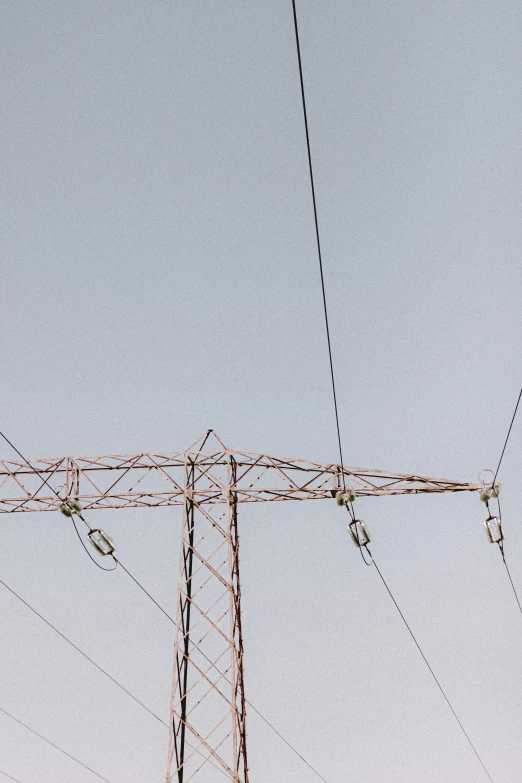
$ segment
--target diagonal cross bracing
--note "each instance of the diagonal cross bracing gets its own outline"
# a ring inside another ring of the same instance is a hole
[[[61,503],[43,482],[41,477],[53,482],[61,497],[76,496],[87,510],[114,508],[183,506],[186,491],[191,489],[199,505],[211,506],[217,503],[226,503],[225,488],[220,473],[232,457],[237,467],[237,478],[232,488],[238,503],[329,498],[342,484],[342,474],[359,496],[369,496],[455,492],[479,490],[481,485],[445,479],[354,467],[342,467],[337,464],[295,460],[237,451],[225,451],[221,448],[217,451],[201,451],[31,460],[32,470],[20,460],[0,460],[0,513],[39,511],[56,511]],[[196,486],[185,488],[184,473],[187,458],[197,465],[200,476]]]
[[[208,434],[185,452],[49,459],[0,461],[0,513],[57,511],[65,498],[77,498],[85,510],[117,508],[182,506],[183,518],[170,719],[168,763],[165,783],[215,783],[216,766],[230,783],[249,783],[246,743],[246,704],[244,688],[237,510],[240,503],[272,502],[331,498],[345,484],[354,488],[358,497],[369,496],[477,491],[482,485],[437,478],[277,457],[228,449],[216,435],[212,449]],[[203,758],[190,747],[203,753]]]

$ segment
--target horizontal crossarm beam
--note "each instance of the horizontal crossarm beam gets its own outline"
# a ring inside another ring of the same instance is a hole
[[[233,451],[225,448],[217,451],[197,451],[90,457],[70,457],[29,460],[30,466],[20,460],[0,460],[0,513],[39,511],[57,511],[63,499],[77,497],[86,510],[120,508],[183,505],[187,491],[201,505],[227,502],[232,491],[238,503],[331,498],[344,482],[355,489],[357,496],[374,496],[474,491],[480,489],[480,485],[439,478],[320,463]],[[237,467],[235,483],[230,486],[223,484],[222,467],[230,462],[232,456]],[[185,488],[184,467],[188,458],[197,466],[197,479],[192,487]],[[48,485],[57,492],[53,494]]]

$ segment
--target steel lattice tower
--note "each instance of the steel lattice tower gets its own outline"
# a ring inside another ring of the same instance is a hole
[[[414,475],[295,460],[230,450],[211,430],[184,452],[31,460],[29,465],[19,460],[0,460],[0,513],[57,511],[64,500],[77,498],[86,512],[111,508],[183,506],[183,516],[170,718],[167,783],[208,783],[215,780],[215,766],[231,783],[248,783],[245,698],[239,564],[238,504],[332,498],[346,483],[355,489],[357,497],[384,495],[460,492],[480,490],[481,485]],[[58,490],[59,498],[51,492],[48,483]]]

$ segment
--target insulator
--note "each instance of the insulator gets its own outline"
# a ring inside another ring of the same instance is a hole
[[[499,496],[500,488],[500,484],[496,484],[488,487],[483,488],[480,493],[480,498],[482,502],[487,503],[492,497],[496,498]]]
[[[82,511],[82,506],[76,498],[69,498],[67,502],[70,508],[75,511],[78,512]]]
[[[99,553],[105,556],[110,555],[116,550],[112,539],[101,530],[96,529],[94,530],[89,530],[88,537],[91,543]]]
[[[64,503],[60,505],[60,512],[67,517],[71,517],[73,515],[72,514],[71,510],[67,504]]]
[[[367,545],[370,541],[370,537],[362,520],[353,520],[348,527],[350,534],[355,545],[360,548]]]
[[[489,517],[484,523],[486,531],[488,538],[491,543],[499,543],[504,540],[502,525],[500,518],[496,517]]]
[[[485,503],[489,502],[490,496],[490,490],[485,488],[480,491],[480,495],[479,496],[481,501]]]
[[[356,499],[356,495],[355,490],[351,487],[347,487],[346,490],[339,490],[336,494],[336,501],[339,506],[347,505],[348,502],[352,502]]]

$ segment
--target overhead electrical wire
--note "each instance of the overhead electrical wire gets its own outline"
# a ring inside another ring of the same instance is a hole
[[[522,396],[522,388],[521,388],[513,414],[497,467],[491,485],[494,488],[510,436],[517,412]],[[520,614],[522,615],[522,606],[512,577],[506,560],[504,540],[502,539],[496,543],[498,543],[500,553],[517,603]],[[501,513],[500,501],[497,493],[496,497],[498,505],[500,523],[502,518]],[[489,512],[489,503],[487,502],[486,504]]]
[[[301,56],[296,6],[295,0],[292,0],[295,34],[299,71],[302,104],[306,139],[309,172],[313,207],[316,241],[319,264],[323,306],[327,340],[328,351],[335,417],[339,453],[340,457],[340,466],[344,465],[336,388],[331,340],[328,313],[325,283],[318,218],[311,150],[307,113]],[[344,472],[341,471],[343,486],[345,482]]]
[[[475,755],[491,783],[494,783],[492,778],[482,759],[450,701],[419,643],[397,602],[391,590],[367,546],[367,551],[378,574],[381,580],[396,608],[402,620],[415,644],[427,667],[441,693]]]
[[[6,710],[0,707],[0,712],[2,713],[24,728],[67,757],[106,783],[112,783],[107,779],[98,772],[62,748],[58,745],[35,730]]]
[[[301,93],[309,171],[313,208],[317,248],[327,340],[331,379],[334,403],[335,417],[343,484],[346,491],[344,472],[342,469],[344,465],[335,380],[326,295],[316,199],[306,102],[296,5],[296,0],[292,0],[295,33]],[[382,581],[428,668],[472,749],[491,782],[492,779],[489,773],[442,687],[415,637],[390,589],[367,547],[366,548],[372,562],[368,563],[363,556],[363,546],[359,545],[361,555],[366,565],[374,565]],[[351,502],[344,504],[355,523],[355,514]],[[357,528],[355,528],[355,534],[358,540]]]
[[[32,606],[4,581],[0,579],[0,584],[6,589],[32,612],[85,659],[135,702],[165,727],[169,730],[169,724],[160,717],[110,674],[92,658],[48,620],[37,610]],[[209,759],[187,740],[188,745],[217,769],[224,774],[227,774],[210,759]]]
[[[293,752],[300,758],[303,763],[321,779],[325,783],[329,783],[299,752],[248,699],[244,699],[247,703],[256,713]],[[121,561],[112,554],[113,561],[120,567],[142,591],[168,619],[172,624],[176,625],[176,621],[169,614],[154,598],[123,564]],[[33,610],[37,614],[51,627],[55,630],[97,668],[105,674],[116,684],[149,712],[151,711],[122,686],[118,683],[91,659],[85,654],[49,623],[37,612]],[[1,431],[0,435],[7,442],[31,469],[40,477],[61,502],[63,500],[56,491],[34,467],[29,462]],[[71,518],[77,535],[83,547],[91,559],[98,567],[107,572],[115,570],[105,568],[95,561],[85,545],[74,522],[74,514],[75,512],[90,531],[90,526],[81,514],[71,510]],[[193,645],[207,661],[230,683],[230,681],[197,645]],[[2,584],[31,609],[31,607],[0,579],[0,584]],[[152,714],[163,723],[164,722],[153,713]],[[195,748],[187,742],[191,748]]]
[[[508,431],[504,444],[500,458],[494,476],[494,478],[492,483],[494,486],[503,458],[510,436],[513,425],[522,396],[522,388],[521,388],[514,411]]]
[[[0,770],[0,775],[2,775],[8,778],[16,783],[20,783],[22,782],[18,779],[12,776],[6,772],[2,770]]]
[[[168,728],[168,724],[164,721],[152,710],[142,702],[120,683],[101,666],[97,663],[77,645],[48,620],[37,610],[32,606],[28,602],[3,580],[0,579],[0,584],[23,604],[35,615],[41,620],[53,631],[97,669],[112,682],[158,721]]]

